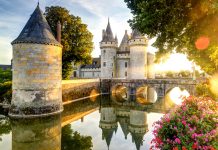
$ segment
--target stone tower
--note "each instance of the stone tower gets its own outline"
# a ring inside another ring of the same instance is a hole
[[[154,54],[153,54],[149,52],[147,54],[147,68],[148,66],[147,71],[147,78],[150,79],[154,79],[155,77],[154,62],[155,57]]]
[[[117,77],[120,78],[128,78],[130,62],[129,59],[129,44],[128,46],[129,40],[129,36],[127,32],[127,30],[125,30],[125,33],[120,44],[119,49],[117,52],[117,64],[116,62],[117,66],[116,70],[117,72]]]
[[[147,116],[147,112],[135,110],[130,110],[130,121],[129,130],[132,136],[132,142],[134,142],[136,146],[136,149],[139,150],[140,150],[140,146],[142,146],[143,142],[143,138],[145,133],[148,131]]]
[[[36,8],[28,21],[19,36],[12,42],[13,52],[13,86],[12,88],[13,92],[10,112],[9,113],[11,117],[41,116],[59,113],[63,110],[62,103],[62,91],[61,87],[62,73],[62,45],[55,39],[49,26],[38,4]]]
[[[107,144],[109,150],[110,143],[114,132],[116,132],[118,126],[117,121],[115,108],[108,106],[105,107],[101,108],[101,117],[100,121],[99,126],[102,130],[102,140],[106,140],[106,144]]]
[[[106,30],[103,30],[102,33],[102,41],[100,42],[101,56],[101,78],[112,78],[116,77],[116,54],[118,47],[118,43],[117,38],[114,38],[111,28],[110,23],[108,18],[108,24]]]
[[[147,77],[147,54],[146,49],[147,45],[147,41],[145,37],[141,35],[139,31],[135,30],[133,30],[133,31],[130,41],[129,39],[130,55],[130,76],[128,76],[132,79],[146,79]]]

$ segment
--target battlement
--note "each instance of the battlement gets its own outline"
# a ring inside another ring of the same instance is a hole
[[[100,48],[106,48],[104,47],[109,48],[111,48],[109,47],[114,48],[118,48],[118,42],[113,41],[111,42],[100,42]]]
[[[147,40],[146,38],[139,38],[137,39],[133,39],[129,40],[129,46],[139,45],[143,46],[147,46],[148,41]]]
[[[127,58],[125,59],[130,58],[130,54],[129,51],[125,53],[121,53],[117,52],[117,58],[120,59],[125,58]]]

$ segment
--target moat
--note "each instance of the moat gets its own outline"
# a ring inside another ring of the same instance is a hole
[[[60,150],[70,149],[83,150],[91,149],[96,150],[104,150],[109,149],[113,150],[124,149],[128,150],[141,149],[149,149],[151,141],[153,137],[152,132],[152,124],[163,116],[173,105],[172,101],[166,99],[158,99],[153,103],[149,103],[149,101],[142,103],[142,98],[130,97],[128,100],[122,99],[118,96],[101,95],[100,96],[82,100],[65,105],[63,113],[61,115],[31,119],[14,119],[4,118],[0,119],[0,149],[7,150],[28,150],[34,147],[34,149],[41,149],[45,150],[49,149]]]

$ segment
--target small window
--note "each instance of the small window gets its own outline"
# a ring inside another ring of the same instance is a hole
[[[94,78],[95,75],[93,71],[92,75]]]
[[[113,76],[113,71],[112,73],[112,78]]]
[[[103,66],[106,67],[106,62],[103,62]]]
[[[113,67],[113,63],[111,63],[112,68]]]
[[[129,63],[125,62],[125,68],[127,68],[128,64]]]
[[[127,72],[125,72],[125,76],[127,77]]]

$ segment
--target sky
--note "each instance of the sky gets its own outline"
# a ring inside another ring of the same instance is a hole
[[[40,8],[44,11],[46,6],[60,6],[64,7],[69,10],[72,15],[80,16],[83,22],[88,25],[88,29],[92,32],[93,35],[94,49],[92,53],[92,57],[99,57],[100,53],[99,42],[101,41],[102,33],[102,29],[106,29],[108,17],[110,18],[110,22],[114,36],[116,33],[120,43],[126,29],[130,35],[131,29],[127,21],[133,17],[130,11],[127,7],[123,0],[39,0]],[[12,48],[10,43],[18,36],[34,10],[37,4],[38,0],[0,0],[0,60],[0,64],[9,64],[12,57]],[[190,64],[184,56],[180,55],[175,55],[178,61],[184,65],[179,68],[191,70]],[[147,51],[154,52],[155,50],[153,47],[149,46]],[[150,40],[149,45],[154,41]],[[178,65],[175,66],[174,68],[178,68]]]

